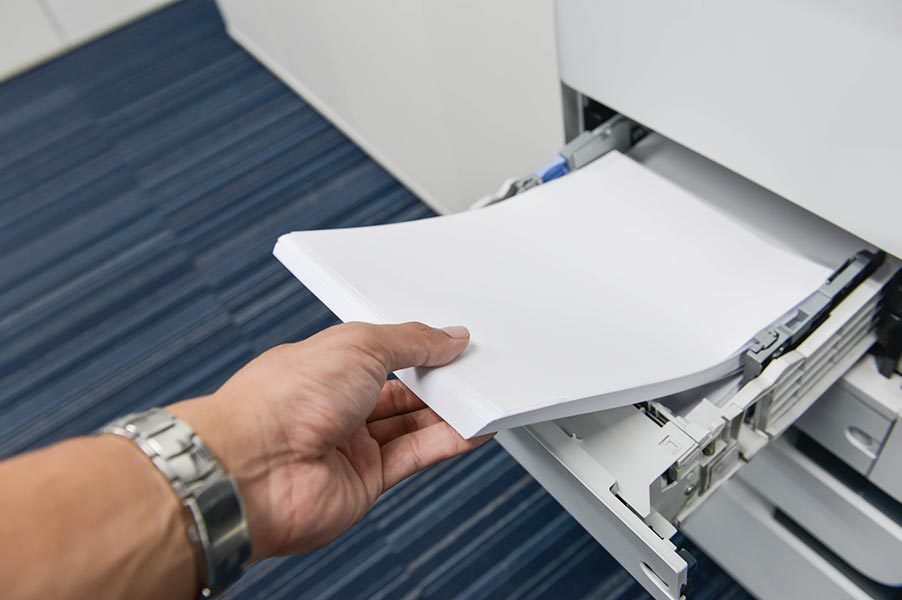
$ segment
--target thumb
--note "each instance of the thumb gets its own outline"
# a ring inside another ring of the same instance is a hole
[[[353,327],[357,336],[356,345],[379,360],[387,373],[404,368],[424,366],[440,366],[448,363],[458,356],[468,345],[470,338],[469,330],[459,325],[442,329],[434,328],[418,322],[410,322],[396,325],[376,325],[360,323],[348,324],[341,327]]]

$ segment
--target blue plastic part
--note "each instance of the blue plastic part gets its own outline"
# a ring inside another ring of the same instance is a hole
[[[559,155],[545,167],[537,172],[536,174],[542,181],[544,183],[567,174],[569,171],[566,160],[563,156]]]

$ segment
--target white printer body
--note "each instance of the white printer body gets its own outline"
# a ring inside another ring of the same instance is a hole
[[[707,1],[556,0],[550,21],[551,0],[533,0],[481,10],[479,2],[462,5],[456,27],[484,16],[498,33],[506,10],[517,24],[517,5],[536,14],[521,42],[547,25],[542,44],[554,35],[563,103],[550,102],[544,85],[534,114],[519,104],[514,113],[564,121],[568,141],[590,129],[593,143],[609,144],[765,237],[832,267],[861,251],[882,252],[880,264],[854,283],[806,335],[772,356],[759,373],[670,398],[502,432],[497,439],[656,599],[678,599],[688,594],[692,559],[671,541],[679,529],[758,597],[846,598],[892,596],[902,584],[902,376],[870,354],[884,330],[902,254],[902,5],[892,0],[819,0],[739,2]],[[359,110],[342,112],[341,89],[357,89],[348,71],[331,75],[315,65],[345,48],[336,40],[323,41],[324,54],[308,65],[293,50],[298,28],[312,21],[296,17],[315,6],[320,21],[340,12],[351,23],[358,3],[278,1],[261,13],[236,0],[219,0],[231,32],[268,65],[340,125],[362,145],[404,181],[417,179],[417,165],[379,135],[406,127],[404,113],[379,112],[372,129]],[[483,63],[500,70],[502,52],[465,65],[455,65],[444,47],[439,64],[462,111],[478,110],[486,89],[454,88],[454,76],[471,78]],[[390,31],[402,26],[386,14],[423,15],[438,8],[398,3],[383,6]],[[516,76],[496,93],[529,89],[529,65],[511,63]],[[497,201],[537,182],[530,174],[481,203]],[[462,116],[445,106],[443,124],[465,130]],[[512,155],[556,140],[550,133],[542,143],[522,144],[511,135]],[[373,91],[387,105],[403,79]],[[455,152],[454,170],[466,176],[465,152]],[[501,122],[485,113],[476,132]],[[504,79],[500,72],[480,74],[479,82]],[[418,154],[429,155],[428,140],[419,140]],[[485,181],[486,158],[480,157],[477,171]],[[440,37],[451,47],[463,34]],[[398,89],[399,102],[411,102],[410,94]],[[427,198],[435,190],[412,183]],[[443,20],[456,8],[443,4]],[[355,61],[369,60],[358,47]],[[548,77],[536,71],[535,86]],[[487,110],[504,110],[495,100]],[[360,85],[379,85],[372,77]]]

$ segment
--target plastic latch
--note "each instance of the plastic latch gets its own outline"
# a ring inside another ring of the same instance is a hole
[[[536,173],[543,183],[547,182],[565,175],[569,172],[566,159],[559,154],[554,160],[545,167]]]

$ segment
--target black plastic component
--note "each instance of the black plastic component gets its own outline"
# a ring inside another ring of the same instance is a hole
[[[680,591],[683,598],[689,598],[692,594],[693,588],[691,579],[689,579],[695,569],[697,562],[693,554],[685,548],[680,548],[678,551],[679,556],[687,563],[687,583],[683,585]]]
[[[900,269],[885,287],[882,304],[876,325],[878,340],[874,349],[878,370],[884,377],[890,377],[894,371],[899,371],[902,354],[902,269]]]
[[[590,98],[584,96],[583,115],[583,126],[585,131],[590,131],[607,121],[619,113],[616,111]]]

